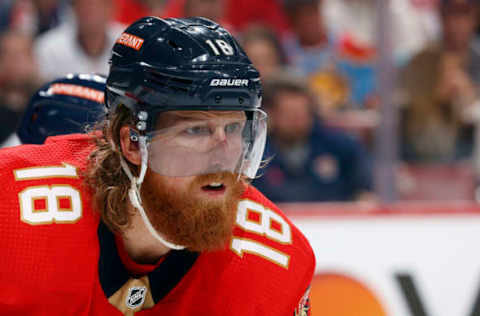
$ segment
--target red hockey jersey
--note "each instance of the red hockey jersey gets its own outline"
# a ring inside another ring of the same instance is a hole
[[[49,138],[45,145],[26,145],[0,150],[0,171],[2,182],[0,214],[0,310],[2,315],[76,315],[133,315],[137,316],[148,315],[219,315],[307,315],[308,297],[304,295],[307,290],[314,271],[314,255],[308,242],[298,229],[284,216],[280,210],[253,187],[248,188],[239,204],[234,233],[228,247],[221,251],[200,254],[187,251],[171,251],[156,268],[140,277],[132,277],[123,264],[114,237],[91,208],[91,198],[82,181],[82,175],[90,152],[94,146],[86,135],[70,135]]]

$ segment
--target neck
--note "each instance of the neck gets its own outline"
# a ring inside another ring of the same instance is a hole
[[[130,204],[131,224],[127,229],[123,231],[122,237],[126,251],[132,260],[140,264],[155,264],[159,259],[170,251],[171,249],[162,244],[153,236],[151,234],[145,226],[138,211]]]

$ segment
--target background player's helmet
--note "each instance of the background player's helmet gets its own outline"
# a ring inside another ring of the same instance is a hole
[[[261,104],[261,85],[258,71],[254,67],[243,50],[231,34],[219,25],[205,18],[165,19],[146,17],[135,22],[127,28],[119,38],[113,48],[109,75],[107,79],[106,104],[110,112],[121,104],[129,108],[132,112],[137,130],[150,140],[158,115],[166,111],[193,110],[234,110],[245,111],[249,123],[244,130],[245,155],[249,177],[254,176],[263,153],[264,139],[266,132],[266,114],[259,109]],[[158,172],[167,175],[182,176],[198,174],[199,170],[191,170],[184,168],[184,174],[178,174],[179,168],[152,168]],[[182,164],[191,165],[188,161],[184,160]]]
[[[84,133],[86,127],[93,124],[105,115],[104,98],[104,94],[106,78],[101,75],[83,74],[70,75],[57,79],[46,84],[37,91],[31,98],[17,131],[18,136],[23,143],[42,144],[48,136],[76,133]]]

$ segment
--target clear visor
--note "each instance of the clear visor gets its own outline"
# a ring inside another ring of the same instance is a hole
[[[247,111],[176,111],[164,112],[158,116],[156,126],[161,128],[148,134],[149,144],[148,148],[149,156],[149,166],[155,172],[162,175],[179,177],[192,176],[225,171],[243,175],[249,178],[254,178],[259,167],[262,157],[265,145],[267,126],[267,114],[260,110]]]

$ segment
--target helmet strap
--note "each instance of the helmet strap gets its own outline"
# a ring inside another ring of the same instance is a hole
[[[139,143],[141,158],[141,166],[139,178],[137,180],[137,186],[140,188],[145,176],[148,165],[148,154],[147,141],[147,137],[142,135],[143,136],[139,136]]]

